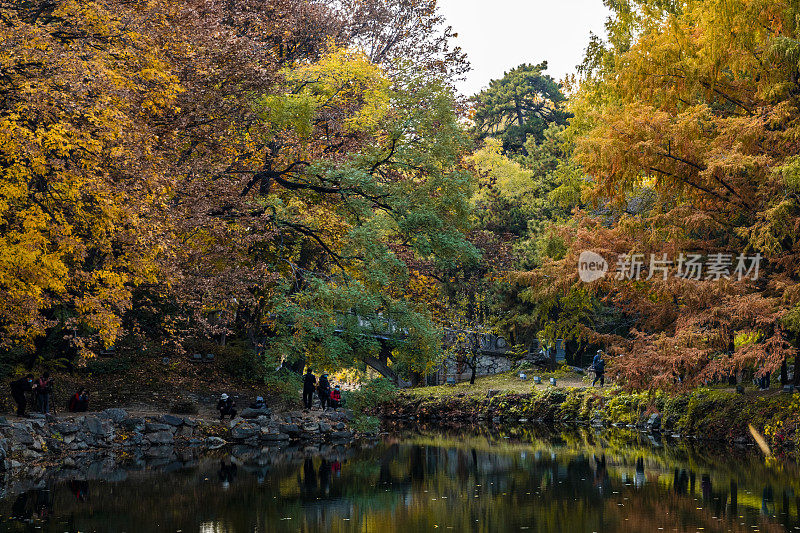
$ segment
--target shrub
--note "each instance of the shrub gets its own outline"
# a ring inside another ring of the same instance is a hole
[[[380,420],[373,416],[365,415],[361,414],[361,415],[356,416],[350,424],[351,428],[357,432],[366,433],[376,433],[380,426]]]
[[[287,403],[294,403],[300,399],[298,393],[302,386],[302,379],[300,375],[285,368],[282,368],[277,371],[267,374],[263,381],[273,399],[277,399]]]
[[[345,391],[343,398],[347,407],[357,413],[365,413],[392,399],[396,395],[397,388],[392,382],[385,378],[378,378],[367,382],[362,385],[360,389],[349,391]]]

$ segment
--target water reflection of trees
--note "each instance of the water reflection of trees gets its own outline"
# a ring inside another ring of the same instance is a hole
[[[526,528],[535,531],[603,530],[654,531],[658,529],[749,531],[754,524],[768,531],[799,525],[800,501],[795,495],[793,476],[771,471],[753,457],[714,454],[666,444],[655,448],[626,434],[618,436],[577,431],[550,435],[538,428],[509,434],[497,429],[451,435],[417,429],[373,448],[336,454],[295,452],[280,454],[269,452],[248,458],[235,457],[203,461],[167,475],[151,472],[129,472],[128,481],[92,487],[71,482],[45,486],[54,519],[40,523],[44,531],[85,530],[108,530],[110,522],[127,531],[274,531],[429,530],[436,526],[461,530],[499,531]],[[41,497],[32,491],[0,502],[0,514],[30,521]]]

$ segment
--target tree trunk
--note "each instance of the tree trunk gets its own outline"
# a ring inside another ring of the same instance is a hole
[[[796,386],[800,386],[800,351],[795,357],[794,362],[794,367],[793,384]]]
[[[474,385],[475,384],[476,374],[476,368],[477,364],[474,364],[471,368],[471,372],[470,385]]]
[[[385,343],[381,343],[381,353],[379,358],[371,357],[365,357],[364,362],[369,366],[394,383],[401,388],[406,388],[411,386],[411,383],[404,380],[393,371],[388,365],[390,347]]]
[[[788,384],[788,371],[787,362],[785,358],[784,358],[781,365],[781,372],[780,377],[782,386]]]

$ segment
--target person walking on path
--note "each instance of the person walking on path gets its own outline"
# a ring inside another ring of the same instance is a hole
[[[318,394],[322,410],[325,410],[330,398],[330,393],[331,391],[329,382],[327,376],[327,372],[323,372],[323,373],[319,380],[318,389]]]
[[[594,387],[598,380],[600,383],[600,387],[604,387],[604,382],[605,362],[602,356],[602,351],[598,351],[594,357],[592,365],[595,375],[592,385]]]
[[[10,387],[12,396],[17,406],[17,416],[24,417],[25,415],[26,401],[25,393],[33,391],[33,375],[29,374],[19,379],[11,382]]]
[[[316,382],[316,378],[312,372],[312,370],[309,366],[306,373],[303,378],[303,402],[306,409],[311,409],[313,402],[313,396],[315,389]]]
[[[40,413],[45,414],[49,414],[50,400],[50,396],[52,392],[54,383],[54,379],[50,377],[49,372],[44,372],[41,377],[37,379],[35,390],[37,407]]]

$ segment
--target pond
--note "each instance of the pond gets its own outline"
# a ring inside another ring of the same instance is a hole
[[[199,458],[186,451],[166,457],[95,457],[46,471],[37,479],[7,480],[0,506],[0,531],[97,532],[142,533],[160,531],[204,533],[350,531],[513,531],[550,532],[791,531],[800,529],[800,478],[794,465],[768,462],[751,448],[717,449],[697,441],[661,441],[632,431],[573,429],[560,431],[530,426],[505,429],[474,428],[448,432],[420,427],[395,429],[379,440],[346,448],[266,449],[232,448]]]

